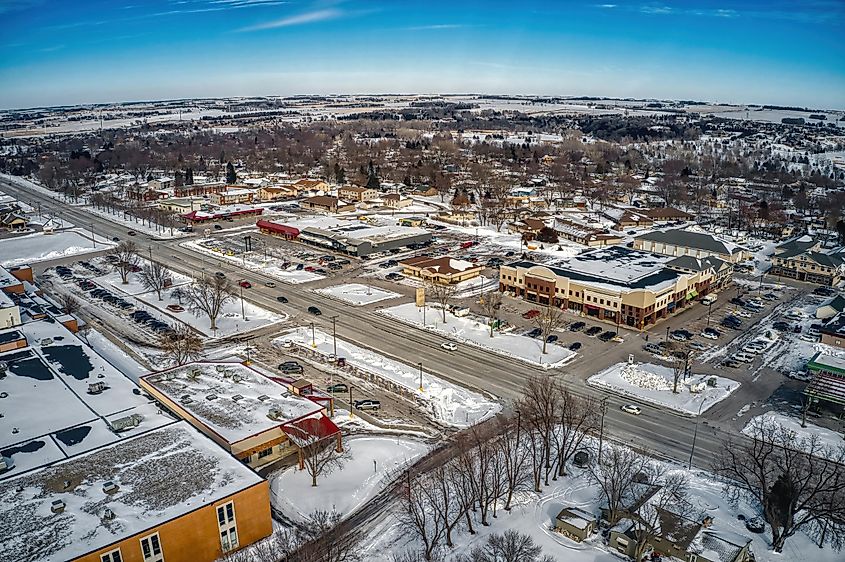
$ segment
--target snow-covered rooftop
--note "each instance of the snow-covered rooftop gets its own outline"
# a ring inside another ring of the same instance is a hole
[[[73,559],[154,527],[164,522],[263,482],[262,478],[184,422],[178,422],[92,451],[56,464],[0,483],[0,547],[8,560],[35,562],[63,561]],[[56,499],[65,502],[64,510],[54,514],[51,507]],[[109,494],[104,491],[103,486],[109,480],[119,488]],[[106,508],[114,514],[112,520],[104,517]]]
[[[232,362],[198,362],[141,377],[142,382],[164,395],[214,432],[231,444],[319,411],[323,408],[309,399],[292,393],[284,386],[243,364]]]

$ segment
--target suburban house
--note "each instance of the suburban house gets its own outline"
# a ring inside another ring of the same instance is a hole
[[[397,193],[385,194],[381,199],[384,207],[392,209],[401,209],[412,205],[413,201],[411,198],[403,197]]]
[[[545,222],[539,219],[533,218],[526,218],[524,219],[512,222],[508,226],[508,232],[512,234],[528,234],[533,238],[537,236],[541,229],[546,227]]]
[[[682,256],[689,256],[700,258],[713,256],[734,264],[744,261],[752,256],[750,251],[742,247],[720,239],[707,233],[683,229],[672,229],[663,231],[655,231],[637,236],[634,240],[634,249],[641,250],[675,257]]]
[[[403,269],[403,274],[415,277],[438,284],[449,285],[477,277],[483,269],[481,265],[447,256],[436,257],[422,256],[416,256],[399,262]]]
[[[17,205],[3,205],[0,209],[0,228],[9,231],[21,231],[27,229],[28,221]]]
[[[142,184],[134,183],[126,188],[126,195],[129,200],[141,202],[148,202],[163,198],[168,196],[168,193],[164,191],[159,191],[151,188],[148,183]]]
[[[174,185],[174,178],[168,177],[163,177],[161,178],[153,179],[147,182],[148,187],[153,190],[160,191],[166,191],[171,189]]]
[[[581,542],[594,534],[597,529],[597,519],[594,515],[583,510],[577,507],[564,507],[555,518],[554,525],[556,531],[577,542]]]
[[[769,272],[772,275],[781,276],[820,285],[832,286],[837,284],[841,281],[845,267],[845,261],[842,253],[822,252],[820,242],[807,235],[805,235],[786,242],[776,247],[772,258],[772,266]]]
[[[338,198],[347,200],[349,201],[362,202],[370,201],[379,197],[379,193],[377,190],[369,188],[356,186],[346,186],[338,188]]]
[[[139,385],[169,410],[198,429],[247,466],[256,469],[269,465],[291,454],[299,453],[304,431],[313,430],[309,437],[320,441],[334,439],[338,450],[342,450],[340,430],[326,414],[326,408],[332,408],[332,398],[316,391],[298,381],[272,378],[252,368],[236,362],[195,362],[150,374],[140,377]],[[300,441],[291,441],[292,434]]]
[[[255,199],[256,190],[237,186],[230,186],[223,190],[210,194],[209,199],[212,204],[219,206],[227,205],[252,203]]]
[[[300,202],[301,208],[331,213],[346,212],[355,210],[355,206],[340,200],[335,196],[316,196],[305,199]]]
[[[695,219],[695,216],[684,211],[671,207],[659,207],[643,210],[642,214],[649,218],[653,223],[662,223],[680,221],[691,221]]]
[[[300,179],[290,184],[298,193],[303,192],[315,192],[320,191],[324,192],[328,190],[329,186],[325,181],[317,179]]]
[[[617,229],[622,230],[629,228],[644,227],[649,227],[653,225],[653,220],[639,210],[617,207],[606,209],[599,214],[613,221]]]
[[[714,276],[711,269],[684,272],[670,267],[671,258],[617,246],[591,250],[565,259],[555,267],[526,261],[520,261],[501,266],[499,278],[500,290],[542,304],[550,304],[571,310],[596,319],[642,329],[691,304],[696,297],[705,295],[710,291]]]

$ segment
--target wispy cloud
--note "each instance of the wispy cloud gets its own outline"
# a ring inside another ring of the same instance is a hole
[[[321,22],[340,18],[344,15],[343,11],[336,9],[324,9],[299,14],[276,20],[266,22],[242,28],[237,31],[248,32],[288,27]]]
[[[615,4],[599,4],[595,7],[606,9],[612,9],[617,7],[617,5]]]
[[[412,26],[403,29],[414,31],[431,30],[437,30],[460,29],[465,28],[476,27],[477,26],[466,24],[433,24],[429,25]]]
[[[44,0],[0,0],[0,14],[27,9],[41,4]]]

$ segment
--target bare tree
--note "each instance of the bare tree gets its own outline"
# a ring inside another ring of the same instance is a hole
[[[434,282],[430,282],[426,284],[426,293],[431,296],[431,299],[442,309],[442,314],[443,322],[446,323],[446,314],[449,304],[455,296],[457,289],[455,285],[446,284],[442,284]]]
[[[501,308],[503,299],[502,295],[498,290],[494,290],[482,295],[480,302],[483,310],[488,319],[490,330],[490,337],[494,337],[494,328],[495,320],[497,319],[499,310]]]
[[[535,492],[541,492],[541,479],[545,473],[545,485],[549,485],[549,477],[552,467],[552,436],[557,419],[559,391],[559,383],[553,378],[546,376],[533,376],[528,380],[517,406],[526,425],[527,444],[529,448]]]
[[[518,412],[516,418],[505,418],[500,421],[499,438],[495,441],[501,456],[501,470],[505,479],[506,487],[504,509],[510,511],[514,492],[520,491],[527,486],[529,479],[526,467],[528,460],[529,449],[522,442],[523,433],[522,418],[521,412]]]
[[[178,324],[173,333],[164,333],[159,336],[158,345],[163,351],[166,358],[170,360],[171,364],[182,365],[201,357],[203,349],[203,344],[201,339],[192,328],[184,324]]]
[[[754,502],[771,528],[773,550],[781,553],[787,539],[799,531],[811,533],[820,546],[829,544],[839,551],[845,544],[845,450],[845,446],[834,447],[826,446],[817,434],[801,435],[773,420],[759,419],[754,421],[747,439],[726,442],[718,459],[714,462],[713,470],[725,478],[725,495],[734,503],[742,499]]]
[[[318,485],[318,478],[342,467],[345,462],[349,457],[348,449],[343,449],[339,434],[326,438],[289,426],[287,431],[292,440],[299,448],[298,452],[300,464],[300,468],[306,470],[311,477],[313,488]]]
[[[502,534],[495,533],[489,536],[484,546],[474,548],[469,554],[458,557],[456,562],[553,562],[553,558],[542,555],[542,547],[536,544],[530,535],[516,531],[512,529],[508,529]]]
[[[60,308],[64,314],[73,314],[77,312],[81,309],[81,304],[78,299],[74,296],[68,293],[65,293],[59,296],[58,301]]]
[[[555,306],[551,303],[542,309],[541,314],[535,317],[534,321],[537,327],[541,329],[541,335],[543,339],[542,350],[543,355],[547,353],[547,340],[549,335],[554,331],[566,325],[565,316],[563,310]],[[553,300],[553,294],[548,297]]]
[[[566,464],[569,460],[582,445],[587,434],[597,430],[599,406],[594,399],[577,396],[559,386],[559,392],[557,416],[558,423],[553,432],[553,437],[556,449],[557,476],[564,476],[566,472]]]
[[[608,514],[608,522],[613,525],[617,523],[626,507],[625,503],[634,493],[641,475],[648,469],[649,462],[647,458],[628,448],[612,446],[604,446],[602,457],[592,464],[589,469],[590,479],[600,488],[601,494],[607,506]]]
[[[216,321],[225,305],[235,299],[234,288],[228,279],[214,275],[192,282],[185,290],[185,301],[189,310],[198,317],[204,315],[209,318],[211,331],[217,330]]]
[[[138,248],[136,243],[132,241],[123,241],[118,244],[114,253],[117,257],[113,267],[120,275],[122,284],[128,284],[128,275],[132,270],[137,268],[140,260],[138,254]]]
[[[172,281],[171,272],[163,264],[156,262],[149,262],[143,266],[139,274],[143,285],[145,289],[151,290],[156,292],[159,301],[162,301],[162,292]]]
[[[425,474],[412,474],[409,470],[406,474],[402,489],[402,511],[400,518],[405,527],[421,542],[423,547],[422,552],[426,561],[432,561],[435,557],[439,546],[445,535],[445,530],[442,517],[437,515],[437,503],[435,487],[431,477]]]
[[[361,559],[358,534],[353,533],[335,532],[342,519],[342,515],[336,511],[316,510],[310,514],[301,531],[299,539],[302,543],[290,562],[356,562]]]
[[[654,538],[661,534],[662,523],[669,517],[680,516],[687,518],[693,514],[693,507],[687,498],[688,486],[687,477],[681,473],[668,473],[665,468],[658,466],[652,466],[649,470],[641,472],[639,480],[643,490],[656,490],[631,516],[637,522],[635,555],[633,560],[642,560]]]

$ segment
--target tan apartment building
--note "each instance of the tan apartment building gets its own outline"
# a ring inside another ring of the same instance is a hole
[[[379,197],[379,193],[377,190],[369,188],[357,186],[346,186],[338,188],[338,198],[347,200],[349,201],[362,202],[370,201]]]
[[[411,198],[403,197],[397,193],[392,193],[386,195],[382,197],[383,206],[392,209],[402,209],[412,205],[413,202]]]
[[[315,196],[302,200],[300,204],[302,208],[329,213],[347,212],[355,210],[355,206],[332,196]]]
[[[634,240],[634,249],[675,257],[688,256],[697,258],[716,257],[733,264],[739,263],[748,259],[753,255],[748,249],[720,239],[708,233],[682,229],[672,229],[663,231],[655,231],[637,236]]]
[[[559,265],[549,266],[526,261],[520,261],[500,267],[500,290],[539,304],[548,304],[572,310],[600,320],[642,329],[689,305],[696,297],[705,295],[710,289],[714,274],[710,268],[695,272],[682,272],[671,268],[669,264],[672,259],[618,246],[592,250],[569,258]]]
[[[256,190],[238,186],[234,187],[231,186],[222,191],[210,194],[209,199],[212,204],[219,206],[251,203],[255,200]]]
[[[838,284],[841,280],[845,269],[845,254],[832,252],[826,253],[821,251],[821,244],[811,237],[806,235],[786,242],[777,247],[771,259],[772,265],[769,274],[820,285],[831,286]]]

